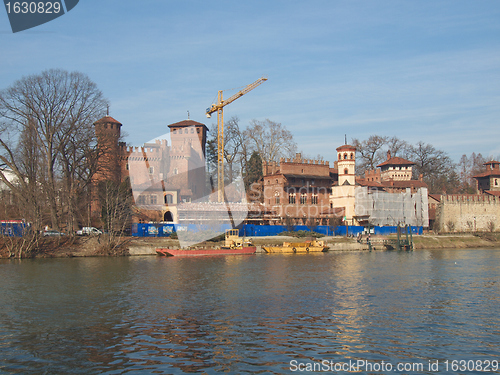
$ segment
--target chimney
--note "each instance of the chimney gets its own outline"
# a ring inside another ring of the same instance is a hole
[[[391,158],[391,153],[389,149],[387,152],[387,160],[390,160]]]

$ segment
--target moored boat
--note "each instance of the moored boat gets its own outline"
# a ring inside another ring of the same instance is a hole
[[[171,256],[196,256],[219,255],[229,255],[250,254],[254,254],[256,251],[256,247],[252,244],[251,240],[241,237],[239,237],[239,230],[237,229],[226,230],[224,245],[219,248],[211,248],[211,247],[180,249],[157,248],[156,251],[158,255]]]
[[[323,241],[305,241],[307,242],[296,243],[284,242],[282,246],[263,246],[263,249],[268,253],[297,253],[320,252],[324,252],[328,250],[328,248]]]
[[[193,249],[170,249],[160,248],[156,249],[157,254],[167,256],[196,256],[219,255],[230,255],[253,254],[257,251],[255,246],[247,246],[245,247],[231,249],[221,248]]]

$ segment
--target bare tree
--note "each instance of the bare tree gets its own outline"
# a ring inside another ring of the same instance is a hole
[[[261,157],[263,161],[269,162],[272,161],[279,161],[279,157],[291,157],[296,153],[297,146],[290,131],[285,128],[282,124],[267,119],[263,121],[252,120],[249,126],[245,131],[245,137],[249,140],[251,149],[257,151]]]
[[[84,74],[77,72],[70,73],[62,70],[47,70],[38,75],[27,76],[17,81],[9,88],[0,92],[0,117],[12,132],[2,131],[0,142],[0,159],[4,165],[15,173],[19,182],[17,186],[12,184],[8,186],[29,205],[35,204],[34,208],[38,210],[37,204],[43,196],[47,206],[51,224],[54,229],[60,229],[62,221],[63,209],[69,201],[79,198],[80,191],[74,188],[68,180],[83,177],[77,172],[77,164],[88,161],[82,147],[89,144],[89,137],[93,136],[92,123],[104,114],[107,103],[95,84]],[[67,195],[62,194],[63,180],[66,180]],[[0,179],[6,183],[6,177],[0,170]],[[36,212],[38,218],[35,223],[39,222],[41,213]],[[65,154],[75,151],[74,156]]]
[[[408,157],[410,145],[405,141],[400,139],[395,136],[392,137],[387,139],[386,143],[388,150],[389,150],[392,157],[401,157],[407,159]]]
[[[377,165],[383,162],[385,158],[384,149],[388,141],[388,137],[384,137],[376,135],[371,135],[367,140],[361,141],[355,138],[352,141],[352,145],[356,147],[356,150],[358,154],[356,170],[357,174],[363,175],[365,171],[370,170],[376,169]]]
[[[448,180],[454,180],[458,177],[452,173],[455,173],[455,165],[447,154],[443,151],[435,149],[435,147],[429,144],[425,144],[420,141],[414,146],[410,146],[410,160],[415,163],[415,167],[413,168],[414,176],[417,177],[421,174],[428,185],[430,193],[438,193],[442,192],[442,189],[446,189]]]

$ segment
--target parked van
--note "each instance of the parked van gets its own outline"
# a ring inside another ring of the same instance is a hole
[[[99,235],[103,233],[102,231],[94,227],[83,227],[82,229],[77,231],[76,234],[79,235]]]

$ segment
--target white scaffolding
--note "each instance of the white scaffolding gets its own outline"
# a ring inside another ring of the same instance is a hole
[[[371,225],[378,226],[392,226],[400,224],[407,224],[413,226],[429,227],[428,204],[428,195],[427,188],[419,188],[413,195],[409,188],[403,193],[390,193],[383,191],[375,190],[371,190],[367,187],[355,187],[355,213],[357,217],[365,217]]]

